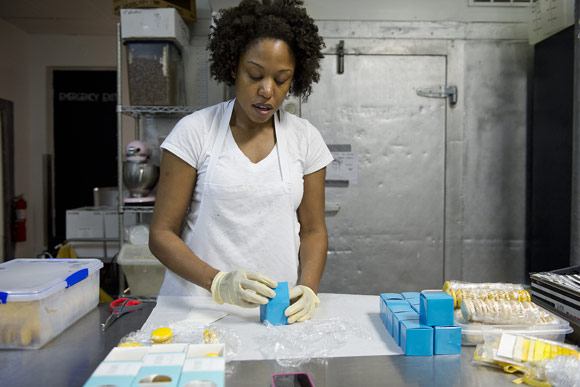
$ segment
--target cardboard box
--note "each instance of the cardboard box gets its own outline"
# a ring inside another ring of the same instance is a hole
[[[119,239],[119,224],[118,211],[110,207],[94,207],[88,206],[69,210],[66,211],[66,239],[71,241],[70,243],[78,257],[89,258],[113,258],[119,251],[119,241],[102,241],[102,239]],[[124,226],[135,225],[137,221],[137,214],[133,213],[124,213]],[[74,241],[74,239],[97,239],[94,241]]]
[[[381,293],[380,296],[382,299],[387,300],[402,300],[403,298],[402,294],[398,293]]]
[[[104,212],[102,209],[94,207],[83,207],[66,211],[66,239],[83,238],[96,238],[103,239],[105,235]]]
[[[454,323],[454,299],[447,293],[439,291],[430,292],[422,292],[420,295],[420,320],[422,324],[432,326],[452,326]]]
[[[162,385],[165,387],[177,387],[179,382],[182,368],[185,360],[187,348],[187,344],[161,344],[152,346],[143,358],[142,364],[133,382],[132,386],[136,387],[140,387],[144,385]]]
[[[83,387],[112,386],[125,387],[162,386],[169,387],[199,385],[221,387],[225,387],[225,344],[186,344],[176,343],[139,347],[113,348],[107,356],[96,369]]]
[[[104,265],[99,259],[15,259],[0,264],[0,349],[11,348],[40,348],[95,307],[99,300],[99,271]]]
[[[184,20],[185,22],[190,23],[197,21],[196,8],[196,4],[195,0],[122,0],[113,0],[113,10],[116,15],[119,15],[121,9],[132,8],[174,8]]]
[[[394,337],[394,332],[393,317],[394,313],[405,312],[412,312],[412,309],[408,303],[405,305],[395,305],[388,307],[386,317],[387,325],[387,329],[392,336]]]
[[[461,350],[461,328],[458,326],[439,326],[434,328],[434,355],[445,354],[459,354]]]
[[[401,345],[401,339],[400,335],[401,323],[403,321],[415,321],[419,322],[419,314],[413,311],[403,311],[401,312],[393,312],[392,325],[392,336],[400,347]]]
[[[405,292],[401,293],[402,297],[407,300],[418,300],[420,297],[420,293],[418,292]]]
[[[185,387],[195,385],[196,381],[201,385],[203,385],[201,381],[207,381],[206,385],[211,385],[217,387],[225,387],[225,357],[224,353],[225,349],[225,344],[190,344],[188,349],[186,358],[184,362],[179,383],[179,387]]]
[[[95,370],[89,379],[84,385],[85,387],[115,386],[120,387],[131,387],[133,382],[141,367],[143,359],[149,349],[148,347],[126,347],[128,348],[114,347],[103,361]]]
[[[274,290],[276,293],[275,297],[269,300],[268,304],[260,305],[260,322],[268,321],[271,325],[288,325],[287,318],[284,313],[286,309],[290,306],[288,283],[286,282],[278,282],[278,286]]]
[[[162,8],[160,9],[125,9],[121,10],[121,37],[124,41],[145,40],[149,41],[154,40],[167,40],[175,42],[182,51],[184,47],[189,47],[190,33],[188,27],[175,9],[169,8]]]
[[[433,328],[422,324],[415,320],[401,321],[401,330],[400,334],[401,348],[406,355],[411,356],[429,356],[433,355]]]

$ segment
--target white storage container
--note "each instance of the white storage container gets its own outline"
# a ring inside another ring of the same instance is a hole
[[[569,322],[549,312],[548,313],[556,318],[558,322],[551,324],[508,325],[498,325],[471,323],[466,321],[461,314],[460,309],[455,312],[455,324],[461,327],[462,345],[476,345],[484,342],[484,333],[499,330],[514,334],[520,334],[532,336],[543,339],[561,342],[564,342],[567,334],[573,332],[573,328],[570,326]]]
[[[126,276],[130,291],[131,296],[136,297],[156,297],[158,294],[164,279],[165,273],[165,267],[158,259],[154,257],[147,245],[142,245],[124,244],[118,256],[117,261]]]
[[[189,46],[190,36],[190,32],[187,26],[177,11],[172,8],[152,8],[150,9],[123,9],[120,11],[121,25],[121,39],[126,40],[167,40],[175,42],[181,50]]]
[[[0,349],[11,348],[39,348],[55,337],[95,307],[99,300],[99,271],[104,265],[99,259],[16,259],[0,264]]]

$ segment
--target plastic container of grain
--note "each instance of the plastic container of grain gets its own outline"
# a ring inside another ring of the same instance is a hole
[[[179,106],[185,104],[183,61],[180,50],[174,42],[158,40],[150,41],[137,40],[124,42],[127,48],[127,54],[130,104],[134,106]]]
[[[573,332],[573,328],[570,326],[569,322],[547,311],[551,315],[557,319],[557,323],[545,324],[511,325],[481,324],[468,322],[463,317],[460,310],[455,310],[455,325],[461,327],[462,345],[473,346],[484,342],[484,335],[493,332],[504,332],[514,334],[519,334],[526,335],[548,340],[560,342],[564,342],[567,334]]]
[[[15,259],[0,264],[0,349],[36,349],[40,348],[98,305],[99,298],[99,271],[103,264],[100,259]]]

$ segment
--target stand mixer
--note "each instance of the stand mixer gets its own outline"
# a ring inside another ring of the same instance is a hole
[[[133,140],[126,145],[125,160],[123,167],[123,180],[129,192],[129,196],[124,199],[125,203],[130,204],[148,204],[155,202],[155,197],[152,192],[159,179],[159,167],[151,163],[151,155],[153,150],[150,144],[137,140]]]

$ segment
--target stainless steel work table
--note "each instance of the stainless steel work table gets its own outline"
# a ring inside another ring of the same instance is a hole
[[[462,355],[441,355],[429,357],[389,356],[313,359],[299,368],[282,367],[275,360],[231,362],[227,364],[226,383],[227,387],[250,386],[269,386],[270,375],[274,373],[306,371],[311,375],[316,386],[344,386],[348,387],[373,386],[513,386],[512,381],[515,377],[494,368],[472,365],[473,347],[462,347]],[[109,315],[108,304],[101,304],[42,348],[38,350],[0,350],[0,386],[56,386],[60,387],[82,386],[111,349],[116,346],[121,338],[129,332],[139,330],[155,306],[154,302],[147,302],[143,310],[125,315],[112,325],[105,333],[101,332],[101,324]]]

